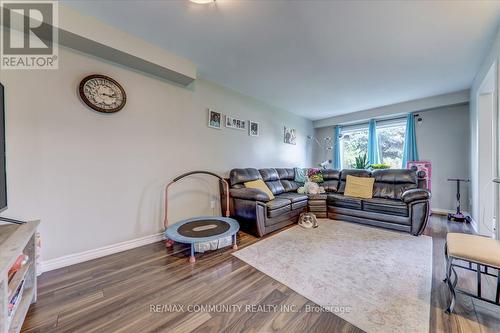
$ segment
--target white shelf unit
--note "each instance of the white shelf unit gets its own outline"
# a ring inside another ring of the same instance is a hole
[[[39,221],[32,221],[22,225],[6,224],[0,225],[0,333],[16,333],[20,332],[25,318],[31,304],[36,302],[37,287],[36,278],[36,232]],[[14,276],[9,283],[8,278],[8,272],[17,259],[22,254],[28,255],[28,262]],[[22,283],[22,295],[18,299],[14,308],[10,316],[9,315],[8,305],[16,291]]]

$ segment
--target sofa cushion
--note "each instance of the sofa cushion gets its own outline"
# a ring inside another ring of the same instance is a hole
[[[282,184],[281,181],[277,180],[278,181],[270,181],[266,182],[266,184],[270,189],[273,194],[276,195],[280,194],[285,192],[285,189]]]
[[[374,198],[370,199],[362,199],[362,206],[364,211],[380,213],[391,215],[404,216],[408,216],[408,207],[405,203],[400,200],[396,200],[379,198]]]
[[[280,194],[286,191],[282,184],[280,180],[279,175],[276,169],[272,168],[268,168],[264,169],[259,169],[259,172],[266,184],[274,195]]]
[[[362,208],[362,199],[350,197],[347,197],[341,194],[335,193],[329,193],[327,197],[327,204],[330,206],[334,206],[348,208],[361,210]]]
[[[281,198],[274,198],[276,199],[267,202],[266,205],[268,209],[269,210],[273,210],[278,209],[291,204],[291,202],[289,199]]]
[[[325,190],[327,192],[335,192],[339,189],[338,188],[340,177],[340,171],[332,169],[323,169],[325,170],[321,170],[321,172],[323,176],[323,180],[324,180],[321,184],[321,185]]]
[[[307,201],[301,201],[293,203],[292,204],[291,209],[293,210],[307,207]]]
[[[264,182],[262,179],[257,179],[257,180],[246,182],[244,184],[246,188],[253,189],[257,189],[263,192],[268,196],[270,200],[273,200],[275,198],[273,194],[266,184]]]
[[[291,201],[287,199],[279,198],[274,198],[276,199],[270,201],[266,203],[267,209],[267,214],[269,218],[277,217],[278,216],[287,212],[291,210]]]
[[[295,172],[293,168],[275,168],[276,171],[281,184],[283,187],[284,192],[296,192],[299,187],[304,185],[299,183],[295,182]]]
[[[273,210],[268,210],[267,213],[268,218],[275,218],[287,213],[291,211],[291,205],[289,205]]]
[[[278,194],[277,198],[281,198],[290,200],[293,203],[299,202],[301,201],[308,200],[308,196],[306,194],[292,193],[283,193],[279,195]]]
[[[243,187],[243,183],[246,182],[255,180],[260,179],[262,179],[261,175],[257,169],[251,168],[240,169],[236,168],[238,169],[232,169],[230,172],[229,183],[230,181],[230,186],[233,187],[236,185],[240,185],[240,187]]]
[[[294,180],[295,176],[295,173],[293,168],[276,168],[275,170],[277,171],[279,179],[282,180]]]
[[[349,175],[357,177],[371,177],[371,172],[367,170],[357,169],[345,169],[340,172],[340,180],[337,192],[343,194],[345,190],[347,176]]]
[[[321,185],[325,190],[325,192],[336,192],[338,188],[339,181],[337,180],[328,180],[321,183]]]
[[[285,192],[297,192],[298,188],[304,185],[292,180],[280,180]]]
[[[274,168],[267,168],[263,169],[259,169],[259,172],[263,180],[267,182],[268,181],[275,181],[280,179],[277,170]]]
[[[374,193],[373,197],[401,200],[402,193],[409,189],[413,189],[418,187],[416,172],[412,170],[404,169],[388,169],[384,170],[376,170],[372,172],[372,177],[375,177]]]

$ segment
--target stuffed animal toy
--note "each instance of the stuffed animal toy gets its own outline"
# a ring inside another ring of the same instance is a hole
[[[317,220],[315,215],[311,213],[302,213],[299,218],[299,220],[298,224],[302,227],[308,229],[315,228],[319,227],[318,226]]]
[[[320,192],[320,188],[318,184],[314,182],[306,182],[304,185],[305,189],[305,193],[310,194],[319,194]]]

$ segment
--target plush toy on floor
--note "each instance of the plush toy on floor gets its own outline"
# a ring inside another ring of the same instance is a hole
[[[318,223],[316,217],[313,213],[302,213],[299,218],[299,220],[298,224],[302,227],[307,229],[316,228],[318,227]]]

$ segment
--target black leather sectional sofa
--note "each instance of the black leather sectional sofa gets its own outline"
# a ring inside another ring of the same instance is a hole
[[[319,185],[325,188],[327,196],[328,218],[365,224],[408,232],[416,236],[422,233],[427,223],[430,209],[430,192],[422,188],[424,183],[418,179],[415,171],[403,169],[376,170],[372,172],[367,170],[348,169],[340,170],[322,170],[324,181]],[[239,221],[242,229],[256,235],[261,236],[297,222],[299,214],[307,210],[308,195],[297,193],[297,189],[303,184],[294,181],[295,173],[293,168],[270,168],[262,169],[246,168],[231,170],[229,179],[230,189],[230,208],[231,216]],[[363,199],[344,196],[347,175],[359,177],[374,177],[375,181],[372,199]],[[244,182],[262,179],[267,185],[276,198],[272,201],[267,194],[262,191],[255,189],[245,188]]]

